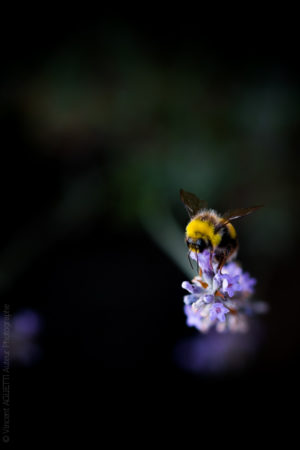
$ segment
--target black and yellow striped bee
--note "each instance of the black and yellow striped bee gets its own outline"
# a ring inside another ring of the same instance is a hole
[[[190,253],[192,251],[197,253],[201,253],[206,249],[210,249],[210,258],[211,264],[213,256],[218,263],[218,270],[221,270],[225,263],[229,261],[236,256],[238,249],[238,242],[236,230],[230,222],[249,214],[263,206],[261,205],[254,206],[247,208],[241,208],[227,211],[224,215],[219,215],[214,209],[207,209],[207,202],[199,200],[197,196],[181,189],[180,192],[180,197],[185,206],[188,213],[191,219],[186,228],[185,239]]]

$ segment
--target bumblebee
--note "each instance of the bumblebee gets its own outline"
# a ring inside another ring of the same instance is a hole
[[[227,211],[223,215],[219,215],[214,209],[207,209],[207,202],[199,200],[197,196],[181,189],[180,192],[180,197],[190,217],[190,221],[187,226],[185,236],[186,243],[189,250],[188,257],[191,251],[198,253],[202,253],[207,248],[210,252],[210,263],[212,263],[213,256],[218,263],[218,269],[220,272],[224,264],[232,259],[237,255],[238,245],[237,233],[231,222],[232,221],[247,215],[262,207],[262,205],[253,206],[248,208],[241,208]]]

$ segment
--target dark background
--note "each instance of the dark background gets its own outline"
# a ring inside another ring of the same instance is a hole
[[[1,303],[10,303],[12,314],[29,307],[40,314],[43,327],[38,339],[41,352],[40,358],[27,367],[12,361],[11,398],[11,439],[30,442],[38,437],[60,439],[61,432],[70,439],[98,433],[104,414],[109,423],[122,423],[132,407],[137,413],[154,405],[160,414],[183,401],[189,405],[222,403],[222,395],[244,394],[276,392],[277,397],[284,387],[296,392],[299,305],[297,282],[298,215],[299,75],[296,53],[298,44],[292,28],[283,36],[279,27],[252,26],[241,23],[236,29],[212,22],[204,28],[197,18],[193,20],[91,18],[84,15],[74,18],[10,19],[2,29],[3,36],[1,104],[1,222],[0,245]],[[192,373],[179,366],[173,351],[181,340],[195,335],[197,331],[186,327],[183,311],[181,282],[190,276],[183,240],[184,227],[187,219],[177,193],[181,187],[197,194],[219,211],[263,202],[265,209],[237,224],[241,245],[240,258],[245,268],[258,280],[256,297],[269,303],[271,312],[260,320],[263,338],[251,359],[239,370],[226,369],[218,373]]]

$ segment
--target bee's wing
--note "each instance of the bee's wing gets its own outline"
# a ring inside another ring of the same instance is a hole
[[[205,201],[201,200],[195,195],[191,193],[187,192],[182,189],[180,191],[180,197],[185,206],[186,209],[190,217],[191,218],[197,214],[200,210],[207,207],[207,203]]]
[[[222,217],[223,219],[222,224],[219,226],[222,226],[232,221],[233,220],[246,216],[250,214],[256,210],[264,206],[262,205],[258,205],[247,208],[237,208],[239,209],[230,210],[224,213]]]

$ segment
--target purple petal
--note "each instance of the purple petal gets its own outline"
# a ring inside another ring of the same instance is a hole
[[[213,296],[215,295],[205,295],[203,298],[204,302],[207,303],[212,303],[215,297]]]
[[[198,300],[199,297],[195,295],[188,295],[184,296],[184,302],[186,305],[190,305]]]
[[[204,291],[203,290],[201,287],[195,284],[193,284],[187,281],[184,281],[181,286],[182,286],[182,288],[186,290],[192,294],[199,294]]]
[[[25,335],[31,335],[31,336],[35,335],[40,331],[41,325],[41,320],[39,316],[35,311],[29,310],[27,310],[17,313],[13,319],[13,324],[14,330],[18,333]]]

